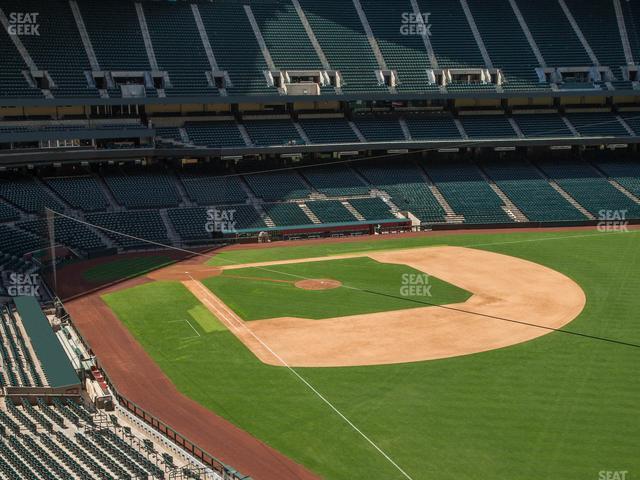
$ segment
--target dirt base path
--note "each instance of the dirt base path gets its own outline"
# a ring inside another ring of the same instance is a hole
[[[96,293],[68,302],[66,307],[83,337],[88,341],[111,380],[123,395],[164,422],[209,453],[246,475],[258,480],[316,480],[320,478],[298,464],[179,392],[173,384]],[[131,286],[138,281],[126,285]]]
[[[436,359],[470,354],[509,346],[539,337],[570,322],[582,311],[586,302],[584,292],[574,281],[556,271],[535,263],[496,253],[461,247],[427,247],[385,252],[362,254],[381,262],[404,264],[470,291],[474,295],[464,303],[316,320],[289,317],[243,322],[217,298],[216,309],[211,308],[211,294],[202,284],[194,292],[217,317],[233,318],[232,330],[259,359],[268,364],[282,365],[281,359],[293,367],[328,367],[391,364]],[[265,345],[281,358],[265,352]],[[311,260],[307,259],[279,263],[295,263]],[[230,271],[241,266],[223,268]],[[337,257],[326,257],[321,260],[328,260]]]

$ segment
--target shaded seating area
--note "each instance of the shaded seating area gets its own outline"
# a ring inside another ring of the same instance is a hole
[[[114,243],[123,248],[150,248],[154,246],[146,241],[151,241],[165,244],[169,243],[167,232],[162,219],[158,210],[132,210],[123,212],[113,212],[95,213],[86,216],[89,222],[104,228],[103,233],[113,240]]]
[[[307,207],[311,210],[322,223],[349,223],[358,221],[356,217],[339,201],[315,201],[306,203]]]
[[[263,207],[267,215],[272,219],[276,226],[300,226],[313,224],[312,220],[307,215],[300,207],[298,203],[275,203],[271,204],[264,204]]]
[[[328,196],[365,195],[369,193],[370,187],[364,183],[358,175],[349,166],[333,165],[301,169],[300,172],[316,190]]]
[[[174,183],[176,178],[166,173],[120,172],[122,173],[107,173],[103,177],[118,203],[129,208],[145,208],[178,206],[180,199]]]
[[[245,121],[244,125],[250,137],[255,145],[264,146],[302,145],[305,143],[296,129],[291,120],[254,120],[250,121]]]
[[[437,200],[429,189],[423,174],[416,164],[406,162],[401,163],[365,165],[358,166],[358,171],[375,186],[391,195],[393,203],[402,211],[409,211],[423,222],[428,223],[445,222],[445,212]]]
[[[367,198],[353,199],[349,200],[349,204],[364,217],[367,221],[382,220],[389,220],[398,218],[391,212],[389,205],[381,199],[377,197],[372,198]]]
[[[246,145],[235,122],[236,121],[224,120],[219,121],[190,123],[185,123],[185,129],[189,138],[194,144],[213,148],[236,147],[245,147]]]
[[[360,141],[346,119],[342,118],[300,118],[298,121],[301,126],[312,143],[317,144],[350,143],[358,143]]]
[[[257,197],[267,201],[297,199],[308,198],[310,191],[295,170],[287,170],[285,171],[279,171],[251,174],[245,174],[243,178]]]
[[[555,221],[585,220],[586,217],[557,192],[534,168],[529,165],[516,162],[485,162],[482,169],[495,181],[497,185],[516,205],[529,220],[542,222]]]
[[[432,180],[455,212],[464,216],[465,223],[510,223],[514,221],[508,216],[503,207],[503,202],[491,188],[487,182],[481,175],[476,166],[470,163],[434,162],[425,164],[425,169]]]
[[[246,201],[247,197],[247,193],[242,187],[240,178],[236,176],[216,176],[207,174],[189,173],[181,173],[180,178],[189,197],[196,203],[200,205],[211,205],[241,203]]]
[[[547,175],[552,178],[570,195],[581,205],[597,218],[602,210],[627,210],[628,217],[638,218],[640,214],[640,206],[626,196],[612,185],[592,167],[585,163],[575,162],[571,163],[546,161],[537,163]]]
[[[86,211],[94,211],[105,210],[110,204],[103,194],[97,178],[90,176],[75,176],[73,177],[51,177],[45,179],[46,183],[61,197],[74,208]]]

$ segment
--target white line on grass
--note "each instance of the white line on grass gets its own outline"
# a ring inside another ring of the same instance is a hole
[[[338,415],[354,430],[388,461],[408,480],[414,479],[404,470],[386,453],[372,440],[350,420],[325,397],[303,377],[295,370],[279,355],[257,335],[243,321],[241,326],[252,336],[280,362],[286,368]],[[225,303],[221,302],[220,306],[223,312],[228,313],[231,318],[235,317],[233,313]],[[189,276],[196,284],[199,289],[209,292],[201,283],[197,281],[189,274]]]
[[[193,326],[189,321],[188,319],[184,319],[187,323],[194,331],[197,335],[198,337],[202,336],[200,334]]]
[[[353,429],[372,446],[408,480],[414,480],[376,444],[304,378],[290,366],[260,338],[242,322],[242,326],[295,376],[347,423]],[[233,264],[241,264],[241,262],[231,260],[217,254],[209,254],[197,252],[145,239],[113,230],[52,210],[54,214],[97,229],[165,248],[211,259],[217,256],[220,260]],[[558,237],[550,237],[479,244],[458,245],[462,247],[475,247],[512,244],[586,237],[609,235],[616,234],[611,232],[593,234],[573,235]],[[273,273],[277,273],[302,279],[310,279],[301,275],[280,271],[265,267],[256,266],[254,268]],[[232,329],[239,329],[238,325],[230,322]],[[639,233],[639,229],[620,233]],[[349,289],[357,290],[361,289],[342,284]],[[200,288],[205,288],[200,282],[196,282]],[[191,279],[196,281],[189,273],[185,272]],[[224,304],[224,308],[229,308]],[[373,253],[374,251],[364,253]]]

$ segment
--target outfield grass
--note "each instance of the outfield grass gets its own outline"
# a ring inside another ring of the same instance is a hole
[[[474,234],[463,235],[457,234],[430,237],[426,236],[414,236],[408,237],[388,235],[371,240],[366,238],[361,241],[351,242],[332,242],[320,244],[257,248],[250,248],[242,250],[229,250],[216,253],[206,263],[210,265],[219,266],[274,261],[301,259],[343,254],[362,253],[395,249],[418,248],[424,246],[447,245],[454,245],[469,246],[477,243],[481,246],[487,243],[499,243],[526,240],[538,240],[574,236],[579,237],[595,235],[602,235],[594,229],[593,231],[539,232],[508,232],[488,235]]]
[[[176,261],[164,255],[147,255],[138,257],[131,257],[116,259],[90,268],[83,272],[83,278],[90,282],[98,284],[135,277],[175,262]]]
[[[628,470],[627,480],[640,476],[640,417],[638,413],[640,348],[557,332],[512,347],[461,357],[409,364],[352,368],[296,369],[316,388],[406,470],[414,480],[431,479],[585,480],[599,478],[599,471]],[[262,364],[228,331],[201,332],[202,337],[191,338],[188,325],[178,330],[171,322],[195,307],[194,298],[168,282],[140,286],[118,298],[109,294],[108,303],[182,392],[330,480],[403,479],[399,472],[287,370]],[[587,304],[580,316],[565,328],[572,331],[640,344],[640,234],[588,235],[583,231],[570,240],[567,233],[468,235],[386,241],[402,247],[433,244],[482,245],[484,249],[523,258],[554,268],[579,282],[587,296]],[[303,247],[308,257],[374,248],[394,248],[377,242]],[[234,258],[270,260],[303,253],[263,250],[229,252]]]
[[[467,301],[471,293],[432,276],[425,277],[421,272],[405,265],[381,263],[366,257],[346,259],[276,265],[271,266],[267,269],[251,268],[228,270],[222,275],[206,279],[203,283],[237,313],[243,320],[254,320],[283,317],[318,319],[405,309]],[[331,279],[340,281],[344,286],[336,289],[311,291],[298,288],[293,284],[265,280],[265,278],[294,282],[305,278],[320,279]],[[430,296],[425,295],[426,291],[403,292],[402,286],[413,278],[428,283]]]

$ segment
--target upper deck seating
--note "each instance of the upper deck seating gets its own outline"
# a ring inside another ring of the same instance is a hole
[[[388,91],[387,87],[379,84],[375,72],[379,67],[353,3],[340,0],[303,0],[299,2],[332,69],[340,71],[343,79],[342,89],[346,93],[351,93],[368,91],[375,92],[383,92]]]
[[[470,139],[487,138],[513,138],[517,136],[511,125],[506,117],[502,115],[465,115],[460,117],[463,126]]]
[[[190,5],[186,3],[161,3],[156,2],[143,4],[146,19],[159,68],[168,72],[171,82],[171,87],[166,89],[167,95],[215,96],[219,93],[216,88],[208,83],[206,72],[211,70],[197,27]]]
[[[406,139],[397,118],[389,115],[358,115],[354,117],[354,121],[361,133],[368,141],[373,142],[400,141],[405,141]]]
[[[359,143],[359,139],[345,118],[322,118],[312,119],[308,119],[299,119],[299,123],[312,143],[317,144],[348,143]]]

